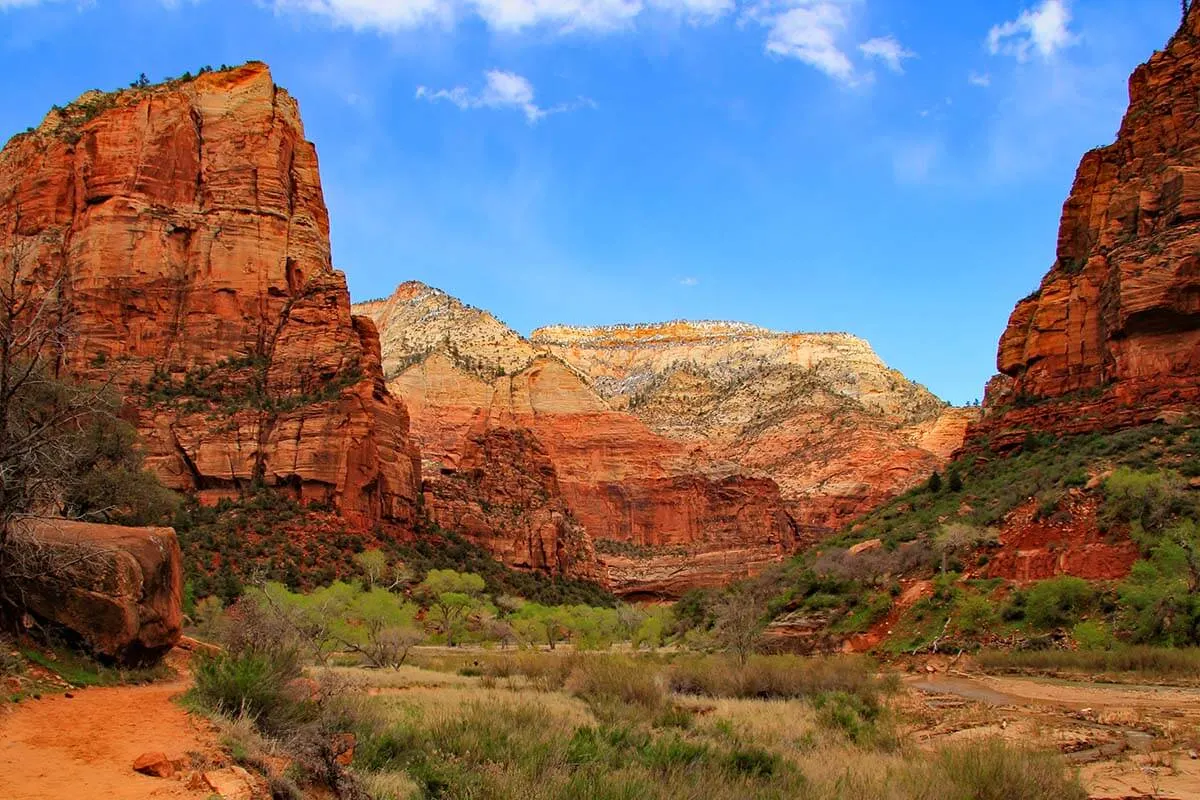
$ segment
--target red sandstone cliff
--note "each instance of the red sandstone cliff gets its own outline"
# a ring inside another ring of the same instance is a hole
[[[1020,443],[1030,429],[1067,433],[1118,428],[1193,412],[1200,406],[1200,128],[1194,123],[1200,114],[1200,7],[1194,7],[1168,46],[1135,71],[1129,82],[1130,105],[1114,144],[1088,152],[1080,165],[1062,216],[1055,263],[1037,291],[1018,304],[998,345],[998,376],[989,384],[985,419],[971,431],[971,441],[1003,449]]]
[[[351,520],[414,522],[418,473],[405,407],[384,388],[376,327],[366,318],[352,316],[344,276],[331,267],[328,224],[313,144],[305,141],[297,103],[274,83],[266,65],[253,63],[189,80],[108,94],[88,93],[65,109],[54,109],[36,131],[14,137],[0,153],[0,250],[20,254],[22,270],[45,287],[59,286],[68,306],[71,332],[63,367],[83,379],[110,380],[124,394],[149,451],[148,462],[169,485],[212,499],[258,482],[287,488],[303,499],[332,502]]]
[[[514,539],[494,517],[475,511],[459,529],[513,564],[536,563],[541,552],[594,550],[613,590],[631,596],[675,596],[691,587],[721,585],[782,558],[797,546],[795,526],[784,508],[777,485],[769,478],[748,476],[735,466],[699,456],[684,444],[655,433],[634,415],[612,408],[577,369],[528,342],[492,316],[421,284],[408,282],[391,297],[355,307],[379,323],[391,389],[411,408],[414,436],[422,446],[426,507],[435,520],[460,519],[462,507],[519,509],[525,518],[513,520],[509,529],[541,531],[530,543],[523,535]],[[478,448],[499,437],[510,451],[525,442],[531,455],[505,461],[506,478],[462,480],[477,471]],[[537,520],[559,503],[582,528],[546,526]],[[532,504],[525,486],[540,486],[547,497]],[[584,559],[576,557],[572,573],[587,575]]]
[[[736,464],[745,473],[768,476],[777,483],[792,515],[811,535],[822,536],[926,479],[960,447],[968,420],[975,418],[974,410],[952,408],[895,370],[889,369],[865,340],[846,334],[780,333],[736,322],[680,322],[581,329],[558,326],[536,330],[531,338],[589,376],[608,403],[631,412],[658,434],[688,446],[699,458]]]

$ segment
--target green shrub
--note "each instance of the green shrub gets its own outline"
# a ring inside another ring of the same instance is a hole
[[[1177,474],[1169,472],[1137,470],[1121,466],[1104,481],[1104,504],[1101,514],[1102,522],[1109,525],[1115,523],[1138,524],[1146,530],[1158,530],[1176,515],[1186,508],[1183,492],[1183,483]]]
[[[998,615],[994,603],[988,598],[980,594],[962,594],[957,603],[952,618],[952,625],[956,633],[969,637],[976,637],[988,632],[998,620]]]
[[[725,759],[726,768],[732,773],[756,778],[768,778],[774,776],[780,769],[782,765],[782,758],[778,755],[756,746],[741,746],[730,752]]]
[[[865,699],[859,695],[838,691],[820,694],[813,698],[813,706],[817,709],[819,722],[826,728],[840,732],[855,744],[864,745],[895,743],[894,734],[881,730],[882,706],[876,701]]]
[[[1135,563],[1130,575],[1119,587],[1118,624],[1123,634],[1133,643],[1184,646],[1200,644],[1200,524],[1185,519],[1158,535],[1149,534],[1143,537],[1143,544],[1148,547],[1147,558]]]
[[[1024,604],[1025,618],[1035,629],[1052,629],[1072,625],[1085,613],[1093,608],[1096,598],[1096,592],[1092,585],[1082,579],[1069,576],[1062,576],[1035,584],[1024,592],[1025,600]]]
[[[199,660],[194,670],[194,684],[192,698],[209,710],[232,717],[245,716],[253,720],[258,727],[267,732],[283,732],[293,725],[311,718],[312,709],[288,693],[288,683],[301,674],[288,663],[275,660],[265,653],[242,652],[238,654],[224,653]]]
[[[1116,642],[1111,631],[1103,622],[1085,621],[1075,625],[1072,630],[1072,637],[1079,647],[1086,651],[1107,650],[1114,649]]]

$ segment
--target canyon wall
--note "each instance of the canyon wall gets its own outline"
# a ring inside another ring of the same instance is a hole
[[[527,340],[488,313],[420,283],[409,282],[389,297],[354,307],[379,325],[388,384],[407,404],[422,453],[426,506],[436,518],[460,518],[464,502],[462,473],[474,469],[480,440],[498,429],[518,430],[549,459],[555,493],[584,532],[615,589],[630,595],[674,596],[690,587],[718,585],[760,570],[929,476],[959,447],[972,411],[952,408],[884,364],[863,340],[843,334],[780,334],[737,323],[678,323],[597,329],[544,328]],[[537,561],[526,540],[481,522],[509,490],[477,483],[470,527],[473,537],[517,564]],[[545,537],[537,535],[535,551],[559,551]],[[456,500],[453,514],[438,511],[448,495]]]
[[[538,560],[525,538],[503,533],[482,509],[512,508],[510,498],[521,484],[541,484],[544,503],[566,512],[567,527],[549,528],[535,521],[515,522],[510,528],[553,532],[553,536],[536,535],[534,551],[581,553],[591,547],[613,590],[629,596],[670,597],[692,587],[721,585],[792,553],[799,540],[773,480],[744,474],[734,465],[701,458],[685,445],[654,432],[635,416],[612,408],[579,370],[521,337],[494,317],[420,283],[406,283],[388,299],[357,305],[355,311],[371,316],[380,326],[390,388],[411,408],[414,436],[421,446],[426,505],[435,519],[456,518],[465,502],[476,508],[465,531],[515,564]],[[524,441],[536,458],[513,458],[506,465],[507,481],[462,480],[478,465],[480,442],[502,435],[512,449]],[[575,572],[586,574],[583,558],[575,557]],[[526,505],[530,515],[541,514],[542,505]],[[456,500],[453,512],[443,510],[449,496]],[[587,545],[580,544],[575,525],[587,536]],[[514,546],[495,543],[508,538]],[[471,486],[473,497],[462,495]]]
[[[1074,433],[1114,429],[1192,414],[1200,407],[1200,131],[1194,123],[1200,111],[1200,8],[1194,7],[1168,46],[1135,71],[1129,81],[1130,104],[1114,143],[1085,154],[1063,210],[1055,262],[1037,290],[1017,305],[998,346],[998,375],[988,386],[985,418],[970,434],[972,445],[1003,450],[1020,444],[1031,431]]]
[[[108,383],[126,399],[126,412],[144,437],[149,464],[167,484],[210,501],[260,483],[286,489],[302,500],[334,504],[347,517],[365,524],[387,519],[410,527],[415,521],[419,470],[404,406],[385,390],[377,330],[370,320],[352,315],[344,276],[331,266],[328,217],[321,190],[315,148],[305,140],[296,101],[275,85],[266,65],[251,63],[237,68],[115,93],[90,92],[63,109],[55,108],[37,129],[14,137],[0,153],[0,248],[23,281],[61,295],[66,337],[59,368],[81,379]]]
[[[547,327],[534,332],[530,339],[584,372],[608,402],[635,415],[660,435],[684,444],[706,459],[733,463],[748,473],[765,475],[777,482],[793,517],[813,536],[824,535],[925,479],[959,447],[974,410],[952,408],[898,372],[887,367],[865,340],[846,334],[780,333],[737,322],[678,322],[593,328]]]

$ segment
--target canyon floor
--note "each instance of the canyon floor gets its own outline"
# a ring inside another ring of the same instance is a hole
[[[205,720],[190,714],[172,700],[189,686],[184,679],[151,685],[91,688],[65,695],[45,696],[0,712],[0,766],[5,800],[82,800],[86,798],[119,798],[123,800],[203,800],[213,793],[209,787],[191,789],[182,781],[160,779],[133,772],[132,763],[146,752],[162,752],[173,758],[220,751],[215,734]]]
[[[1200,687],[1113,683],[981,674],[966,664],[943,660],[931,668],[915,664],[892,700],[907,747],[930,751],[970,739],[997,738],[1059,751],[1078,770],[1091,799],[1200,798]],[[226,797],[205,783],[147,777],[133,772],[133,761],[149,751],[192,766],[180,770],[183,776],[228,763],[216,730],[207,720],[190,714],[176,701],[190,683],[185,676],[150,685],[89,688],[0,708],[0,763],[5,800],[70,800],[116,796],[125,800]],[[486,708],[518,708],[531,703],[575,722],[587,721],[588,711],[577,698],[511,679],[497,680],[459,666],[497,657],[495,653],[427,648],[416,659],[422,666],[393,671],[339,670],[369,695],[398,713],[436,719],[466,720]],[[811,722],[812,710],[797,702],[719,700],[697,706],[697,725],[758,725],[765,716],[777,721],[771,727],[795,737]],[[700,702],[680,697],[683,708]],[[880,761],[895,760],[895,755],[879,755]]]
[[[1195,748],[1200,727],[1200,689],[1160,685],[1095,683],[1084,680],[995,676],[951,670],[947,672],[910,676],[904,681],[908,692],[901,704],[919,723],[912,736],[924,746],[962,739],[996,736],[1016,742],[1034,742],[1063,752],[1069,763],[1077,765],[1091,798],[1200,798],[1200,755]]]

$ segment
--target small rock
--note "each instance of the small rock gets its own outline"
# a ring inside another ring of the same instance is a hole
[[[1200,753],[1193,749],[1188,751],[1188,757],[1193,760],[1200,759]]]
[[[340,733],[332,736],[331,741],[331,748],[335,756],[336,762],[342,766],[349,766],[353,761],[356,744],[356,736],[352,733]]]
[[[852,556],[882,548],[884,543],[877,538],[864,541],[849,548],[848,554]]]
[[[211,788],[203,774],[197,771],[191,771],[184,777],[183,782],[186,789],[193,791],[205,791]]]
[[[159,752],[141,754],[133,763],[133,770],[141,774],[159,778],[173,778],[177,770],[175,763],[164,754]]]
[[[210,789],[225,800],[254,800],[257,789],[256,783],[247,771],[240,767],[234,766],[225,769],[205,772],[203,776]]]
[[[70,692],[66,692],[64,695],[65,699],[72,699],[74,698],[74,694]]]

